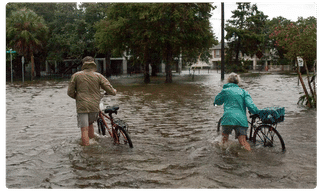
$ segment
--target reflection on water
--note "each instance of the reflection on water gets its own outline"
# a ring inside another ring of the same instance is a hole
[[[297,84],[297,77],[282,75],[270,75],[242,76],[241,86],[249,91],[258,108],[274,106],[286,106],[286,120],[277,127],[286,144],[287,150],[285,154],[276,154],[266,148],[255,148],[252,144],[253,152],[249,153],[242,149],[234,138],[225,146],[219,144],[221,137],[216,131],[216,123],[223,113],[223,106],[216,107],[212,105],[215,95],[221,91],[223,84],[218,73],[212,72],[195,76],[194,82],[187,72],[174,77],[174,84],[164,84],[164,77],[151,78],[151,84],[143,85],[141,77],[114,78],[109,80],[118,91],[118,96],[102,98],[104,103],[110,105],[120,105],[118,116],[129,124],[129,130],[134,146],[133,150],[126,146],[113,145],[112,140],[108,137],[96,136],[97,144],[86,147],[80,146],[80,131],[76,125],[75,102],[66,95],[68,82],[52,83],[22,87],[6,86],[6,187],[11,188],[312,188],[316,187],[316,110],[310,110],[296,104],[302,90]]]

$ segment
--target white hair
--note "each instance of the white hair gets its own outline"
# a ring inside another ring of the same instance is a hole
[[[239,84],[240,82],[240,76],[233,72],[231,73],[230,73],[227,80],[229,84],[230,83]]]

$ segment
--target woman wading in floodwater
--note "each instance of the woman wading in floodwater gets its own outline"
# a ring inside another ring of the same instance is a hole
[[[234,129],[236,134],[236,138],[238,138],[239,142],[246,150],[251,151],[250,144],[246,140],[248,124],[246,113],[246,108],[248,108],[251,113],[255,114],[259,113],[259,110],[253,102],[252,98],[248,92],[240,88],[238,85],[240,81],[240,77],[235,73],[231,73],[228,77],[228,83],[224,85],[222,90],[215,98],[214,105],[220,105],[224,104],[224,113],[221,121],[222,129],[222,137],[223,135],[222,142],[223,144],[227,142],[230,134]]]

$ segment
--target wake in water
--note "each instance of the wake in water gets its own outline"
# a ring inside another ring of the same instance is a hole
[[[212,143],[216,148],[220,150],[221,153],[235,155],[237,156],[241,154],[242,153],[246,153],[248,152],[244,147],[239,144],[238,140],[231,139],[232,137],[232,135],[230,135],[228,142],[227,142],[223,144],[222,141],[222,135],[218,135],[212,142]]]

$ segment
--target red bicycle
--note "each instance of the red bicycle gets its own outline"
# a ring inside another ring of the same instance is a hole
[[[114,118],[111,114],[116,114],[120,107],[116,106],[109,106],[104,109],[99,111],[99,115],[97,121],[98,127],[98,131],[100,135],[106,135],[107,131],[113,139],[115,144],[128,144],[130,148],[134,148],[130,137],[128,133],[128,126],[126,122],[118,118]]]

